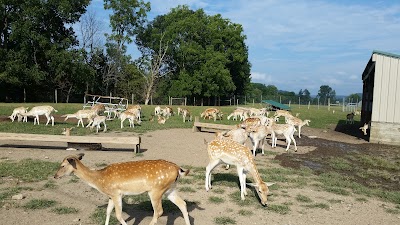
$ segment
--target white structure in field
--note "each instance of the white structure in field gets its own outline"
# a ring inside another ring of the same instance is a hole
[[[372,55],[362,75],[363,85],[363,91],[361,117],[361,121],[362,125],[371,121],[371,125],[369,137],[370,142],[396,145],[400,145],[400,55],[393,54],[379,51],[373,51]]]

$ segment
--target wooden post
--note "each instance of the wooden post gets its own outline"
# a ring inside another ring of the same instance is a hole
[[[310,100],[308,103],[308,109],[310,109]]]
[[[318,110],[320,105],[319,102],[320,98],[316,98],[318,99]]]
[[[196,98],[194,96],[193,106],[197,105],[196,104]]]
[[[199,132],[200,130],[201,129],[195,126],[195,125],[198,121],[199,123],[199,116],[195,116],[194,124],[192,128],[192,132]]]
[[[289,100],[289,108],[291,104],[291,100]]]

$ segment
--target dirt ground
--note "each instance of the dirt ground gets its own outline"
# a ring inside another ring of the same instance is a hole
[[[256,202],[254,206],[245,206],[255,214],[249,216],[243,216],[238,213],[243,207],[227,200],[222,204],[210,203],[208,199],[216,193],[206,192],[201,184],[192,184],[197,192],[179,192],[180,196],[190,203],[188,207],[191,223],[201,225],[215,224],[214,218],[224,216],[234,219],[237,224],[361,224],[400,224],[400,215],[386,212],[385,208],[394,206],[389,203],[372,198],[365,202],[356,200],[357,195],[342,196],[322,191],[312,185],[306,188],[288,188],[284,195],[280,190],[271,191],[273,200],[279,202],[292,202],[289,213],[285,215],[266,210]],[[75,214],[59,215],[52,212],[48,209],[38,210],[28,210],[18,207],[7,205],[0,209],[1,224],[36,224],[49,225],[95,224],[89,216],[99,207],[104,207],[108,201],[107,197],[93,189],[83,182],[69,182],[71,177],[54,180],[58,188],[52,189],[39,189],[45,182],[34,183],[27,185],[34,187],[34,191],[24,191],[25,198],[21,200],[14,200],[16,205],[21,205],[33,198],[43,198],[56,200],[62,205],[76,208],[80,211]],[[141,149],[143,156],[137,157],[130,151],[118,151],[110,149],[103,151],[93,151],[81,150],[77,152],[86,152],[82,162],[93,169],[97,165],[132,160],[155,159],[163,159],[171,161],[183,166],[204,167],[209,163],[204,140],[210,141],[215,135],[211,133],[198,132],[194,133],[189,129],[173,129],[150,132],[142,135],[142,142]],[[292,145],[288,154],[284,150],[284,144],[282,140],[278,143],[278,147],[274,149],[267,145],[266,150],[280,153],[276,155],[256,155],[257,167],[267,169],[272,166],[271,160],[281,161],[273,167],[291,167],[296,168],[308,158],[316,158],[329,154],[346,154],[346,151],[361,150],[371,151],[377,146],[369,144],[360,134],[351,136],[345,128],[335,128],[324,130],[305,127],[302,131],[302,139],[296,138],[299,150],[295,153]],[[31,148],[28,143],[11,143],[0,145],[0,160],[19,160],[27,158],[46,160],[60,163],[64,157],[76,152],[66,151],[64,146],[44,146]],[[123,209],[125,219],[129,225],[149,224],[152,217],[152,211],[130,210]],[[316,202],[326,202],[333,199],[338,203],[329,204],[329,209],[313,208],[306,208],[294,200],[298,194],[308,196]],[[180,212],[169,212],[164,209],[164,213],[160,218],[157,224],[185,224]],[[25,185],[3,177],[0,183],[0,189],[14,185]],[[213,186],[215,188],[223,188],[229,191],[237,191],[239,187]],[[213,174],[226,173],[222,167],[214,169]],[[126,135],[119,133],[99,134],[102,135]],[[293,156],[302,160],[293,161]],[[251,190],[248,195],[255,195]],[[387,146],[388,150],[394,147]]]

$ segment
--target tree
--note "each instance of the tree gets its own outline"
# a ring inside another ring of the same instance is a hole
[[[180,6],[173,9],[168,14],[159,16],[152,21],[137,35],[136,42],[141,52],[151,49],[155,52],[158,51],[161,37],[160,34],[164,34],[164,40],[168,40],[169,46],[165,56],[165,65],[171,73],[165,77],[171,85],[168,94],[173,96],[202,98],[203,97],[214,97],[231,96],[235,94],[244,94],[250,82],[250,65],[248,61],[248,54],[246,45],[244,43],[245,36],[242,34],[243,30],[240,25],[234,24],[218,15],[214,16],[207,16],[202,9],[195,11],[189,10],[187,6]]]
[[[112,32],[111,34],[106,34],[107,40],[107,67],[104,71],[103,78],[106,88],[106,92],[111,91],[117,88],[119,81],[127,79],[129,75],[126,72],[126,67],[130,61],[130,57],[126,56],[126,44],[132,43],[133,39],[146,21],[147,14],[150,10],[150,3],[139,0],[104,0],[104,8],[107,10],[112,10],[112,14],[110,16],[110,24]]]
[[[361,101],[362,99],[362,95],[355,93],[351,94],[346,98],[350,101],[353,102]]]
[[[331,98],[331,101],[334,101],[336,96],[336,92],[328,85],[324,85],[320,86],[320,91],[319,89],[318,94],[317,96],[323,99],[324,99],[324,105],[327,104],[327,99],[330,98]]]
[[[142,75],[145,81],[144,86],[144,95],[145,105],[148,105],[150,98],[154,92],[154,90],[159,79],[163,77],[170,72],[168,68],[165,63],[166,59],[166,54],[168,50],[168,42],[164,42],[163,37],[164,39],[164,34],[162,34],[161,37],[158,51],[153,51],[150,49],[146,49],[149,51],[141,51],[145,54],[138,60],[138,64]]]
[[[66,26],[78,21],[80,17],[86,10],[89,0],[76,0],[72,5],[69,0],[49,1],[42,1],[38,0],[24,1],[14,0],[1,3],[0,8],[0,53],[2,56],[0,60],[0,86],[2,90],[15,89],[24,89],[31,93],[27,97],[40,101],[45,95],[47,98],[49,91],[54,91],[54,79],[57,75],[51,72],[56,70],[59,65],[53,64],[56,68],[50,71],[49,65],[51,64],[54,56],[61,56],[67,54],[66,52],[72,49],[78,44],[72,26]]]
[[[311,98],[310,93],[307,89],[302,90],[302,88],[299,92],[299,94],[298,94],[300,98],[302,103],[305,104],[307,104],[310,100],[311,102]]]

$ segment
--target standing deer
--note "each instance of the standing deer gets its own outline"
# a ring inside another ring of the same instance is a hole
[[[163,160],[149,160],[125,162],[112,164],[100,170],[92,170],[83,165],[81,161],[84,155],[82,152],[81,154],[68,156],[64,159],[54,177],[56,179],[60,178],[66,175],[73,173],[78,177],[86,182],[90,186],[105,194],[109,197],[105,225],[109,225],[110,214],[115,206],[116,219],[123,225],[128,225],[122,217],[122,199],[123,195],[138,195],[147,192],[150,198],[154,212],[150,225],[156,224],[159,217],[163,214],[162,203],[162,196],[165,194],[170,201],[177,205],[183,215],[186,225],[190,225],[189,218],[185,201],[179,197],[175,189],[177,180],[180,176],[184,176],[188,174],[189,170],[185,171],[174,163]]]
[[[247,195],[246,184],[246,174],[247,172],[251,174],[256,183],[248,185],[254,186],[259,197],[262,205],[266,206],[267,202],[267,196],[269,192],[268,186],[272,185],[272,183],[267,183],[263,182],[259,173],[256,167],[255,162],[249,148],[239,143],[232,140],[227,139],[223,140],[219,139],[216,139],[208,143],[208,148],[207,148],[210,161],[206,168],[206,174],[205,187],[208,192],[211,187],[211,173],[214,168],[219,164],[224,163],[236,166],[239,178],[241,193],[241,199],[245,201],[245,195]]]

